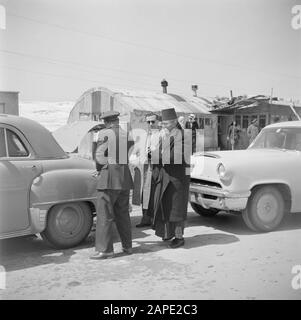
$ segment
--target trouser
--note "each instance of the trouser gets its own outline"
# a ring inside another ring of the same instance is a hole
[[[164,240],[169,239],[174,237],[180,239],[182,239],[184,235],[184,229],[185,225],[184,221],[172,222],[165,222],[158,220],[156,221],[155,222],[154,228],[155,230],[155,234],[160,237]]]
[[[113,223],[115,222],[121,241],[123,248],[127,249],[132,247],[132,242],[131,223],[129,213],[129,190],[99,190],[97,193],[97,222],[96,226],[95,249],[99,252],[113,252]]]
[[[142,217],[140,223],[145,224],[151,224],[152,221],[150,216],[148,214],[148,209],[142,209]]]

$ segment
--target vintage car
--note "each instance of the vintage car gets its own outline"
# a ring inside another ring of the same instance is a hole
[[[243,220],[250,229],[263,232],[270,231],[278,227],[283,219],[285,213],[301,212],[301,187],[300,183],[301,175],[301,121],[289,121],[270,125],[264,128],[249,147],[245,150],[229,151],[216,151],[209,153],[197,154],[192,157],[192,166],[190,190],[190,200],[192,208],[199,214],[208,217],[213,216],[220,211],[224,211],[232,213],[242,213]]]
[[[90,160],[71,157],[64,152],[48,130],[36,122],[22,117],[0,114],[0,239],[15,237],[40,233],[44,240],[58,248],[66,248],[76,246],[86,238],[91,229],[96,202],[96,181],[94,176],[95,164]]]

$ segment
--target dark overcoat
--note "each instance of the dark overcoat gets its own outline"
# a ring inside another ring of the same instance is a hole
[[[164,221],[176,222],[185,220],[187,216],[187,209],[189,193],[189,185],[190,181],[189,168],[189,163],[185,162],[184,151],[184,136],[183,131],[178,128],[174,130],[181,131],[180,136],[176,135],[174,139],[170,139],[169,145],[164,147],[164,143],[160,144],[162,147],[162,152],[159,152],[160,157],[159,164],[155,164],[153,170],[153,185],[152,189],[154,201],[153,204],[153,213],[154,221],[157,219]],[[182,163],[178,164],[175,160],[175,140],[179,138],[181,139],[182,153]],[[170,159],[169,163],[165,164],[162,155],[164,153],[166,147],[170,148]]]

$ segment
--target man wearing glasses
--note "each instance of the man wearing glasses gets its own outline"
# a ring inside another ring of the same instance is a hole
[[[146,226],[151,226],[152,223],[149,210],[151,210],[150,206],[152,202],[150,201],[151,197],[151,189],[152,169],[152,165],[150,159],[146,158],[143,173],[142,199],[142,218],[139,224],[136,225],[137,228],[148,227]],[[159,142],[159,120],[157,115],[153,113],[146,114],[146,120],[148,127],[146,142],[145,155],[148,155],[151,151],[151,150],[156,148]]]

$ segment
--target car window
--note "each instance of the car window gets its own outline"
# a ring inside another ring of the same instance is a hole
[[[21,140],[20,139],[14,132],[8,129],[6,129],[7,140],[8,150],[8,156],[11,157],[25,157],[29,155],[29,153],[28,151]]]
[[[277,132],[268,132],[266,139],[266,147],[269,148],[284,148],[286,133],[279,131],[280,132],[275,131]]]
[[[5,139],[4,128],[0,128],[0,157],[6,157],[6,152]]]
[[[248,148],[261,148],[295,150],[301,151],[301,127],[292,127],[290,128],[275,128],[265,129],[261,131],[261,132],[254,141]]]
[[[301,151],[301,135],[300,133],[296,135],[295,146],[295,150]]]

